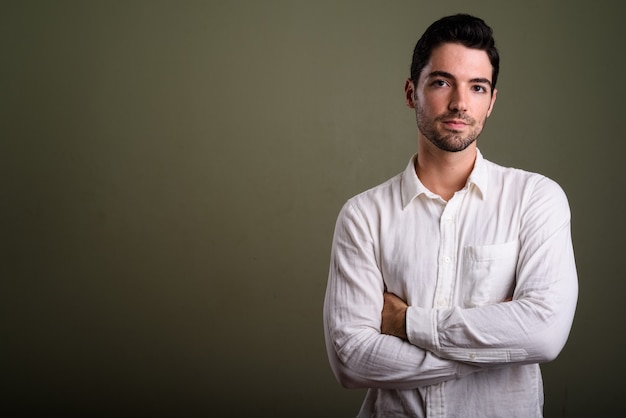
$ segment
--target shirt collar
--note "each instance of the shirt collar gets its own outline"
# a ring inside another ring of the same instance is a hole
[[[402,182],[401,186],[402,198],[402,205],[405,209],[409,203],[422,194],[435,199],[436,195],[426,188],[419,179],[416,174],[415,167],[416,154],[412,156],[402,175]],[[475,187],[482,198],[486,197],[487,190],[488,176],[486,164],[481,152],[477,149],[477,154],[473,170],[471,172],[466,185],[463,189],[467,190]]]

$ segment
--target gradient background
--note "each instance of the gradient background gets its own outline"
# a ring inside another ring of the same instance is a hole
[[[427,25],[443,15],[465,11],[481,16],[493,27],[502,59],[498,101],[478,146],[489,160],[542,173],[558,181],[569,195],[580,284],[579,306],[568,345],[557,360],[544,366],[547,417],[610,417],[623,410],[625,289],[624,116],[625,26],[615,2],[521,1],[296,1],[15,1],[0,2],[0,184],[1,410],[11,416],[56,414],[90,416],[351,417],[358,411],[364,391],[341,389],[330,371],[323,342],[322,309],[334,223],[341,205],[351,196],[400,172],[416,149],[414,113],[403,105],[403,90],[413,46]]]

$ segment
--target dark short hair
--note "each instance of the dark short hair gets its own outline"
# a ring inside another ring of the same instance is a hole
[[[480,18],[466,14],[456,14],[439,19],[430,25],[418,41],[414,49],[411,67],[411,79],[416,85],[423,69],[429,61],[433,49],[445,43],[457,43],[470,48],[484,50],[487,54],[492,66],[492,89],[495,88],[499,71],[499,54],[496,47],[492,29]]]

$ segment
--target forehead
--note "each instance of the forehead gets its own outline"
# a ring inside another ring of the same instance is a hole
[[[466,47],[460,44],[454,43],[445,43],[433,49],[429,60],[421,73],[420,78],[424,78],[433,72],[445,72],[453,75],[456,79],[463,80],[470,80],[480,78],[486,79],[492,81],[492,74],[493,68],[486,52],[482,50]]]

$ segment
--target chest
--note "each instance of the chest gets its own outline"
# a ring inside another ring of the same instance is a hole
[[[480,200],[456,199],[445,204],[429,200],[416,204],[390,216],[381,218],[378,233],[378,261],[388,291],[395,293],[413,305],[425,307],[442,307],[457,306],[470,307],[499,302],[511,296],[514,290],[518,256],[520,247],[519,238],[520,212],[497,204],[486,204]]]

